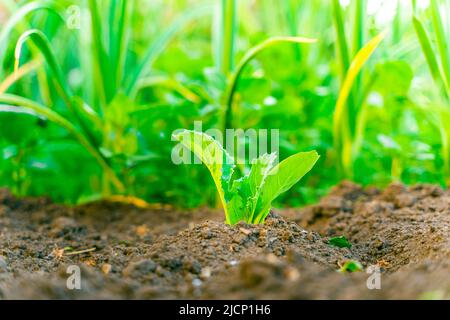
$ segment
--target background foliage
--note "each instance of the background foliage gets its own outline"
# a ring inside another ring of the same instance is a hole
[[[60,202],[76,203],[111,193],[121,192],[154,202],[171,203],[185,208],[215,203],[215,192],[212,181],[203,166],[176,166],[171,162],[172,132],[180,128],[192,129],[194,121],[202,121],[204,129],[222,126],[224,119],[224,95],[229,77],[237,63],[250,48],[273,36],[299,36],[319,39],[315,44],[282,44],[271,47],[260,54],[243,70],[232,107],[233,127],[242,128],[281,129],[281,159],[301,151],[318,150],[321,160],[303,182],[279,200],[281,205],[296,206],[315,201],[341,179],[350,179],[365,185],[384,186],[392,181],[445,184],[448,180],[449,104],[445,92],[445,70],[450,51],[440,38],[439,25],[444,36],[450,34],[450,18],[443,13],[450,12],[448,1],[377,1],[223,0],[151,0],[53,1],[23,1],[1,0],[0,8],[0,93],[23,97],[62,115],[84,134],[101,159],[97,161],[67,128],[25,108],[12,110],[22,104],[10,97],[0,98],[0,121],[0,183],[20,195],[47,195]],[[385,30],[387,34],[372,56],[366,61],[352,89],[348,104],[354,103],[355,124],[359,146],[353,154],[350,170],[339,170],[340,156],[333,130],[335,107],[350,63],[364,45]],[[435,57],[444,76],[443,84],[438,84],[431,69],[429,55]],[[102,158],[123,185],[123,191],[112,184],[100,162]],[[418,20],[427,32],[430,44],[428,55],[417,31]],[[54,57],[54,67],[39,32],[24,37],[24,32],[37,29],[47,40]],[[20,52],[20,76],[14,73],[19,38],[25,41]],[[342,57],[342,29],[347,42],[347,63]],[[80,29],[70,26],[80,9]],[[441,23],[437,24],[434,5],[438,6]]]

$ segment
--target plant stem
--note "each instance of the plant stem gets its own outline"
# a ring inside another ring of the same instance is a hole
[[[432,18],[436,36],[438,48],[440,55],[442,63],[442,68],[445,79],[448,87],[450,84],[450,54],[448,48],[448,41],[440,14],[439,6],[436,0],[431,0],[430,4],[431,6]]]

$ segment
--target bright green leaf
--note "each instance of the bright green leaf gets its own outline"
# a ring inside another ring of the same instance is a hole
[[[339,271],[343,273],[350,273],[363,271],[363,266],[358,261],[352,260],[347,260],[340,269]]]
[[[341,236],[337,237],[330,238],[328,243],[333,246],[335,246],[341,248],[351,248],[352,246],[350,242],[344,237],[346,236]]]

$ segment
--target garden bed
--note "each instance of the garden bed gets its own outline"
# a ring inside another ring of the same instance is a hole
[[[177,210],[168,206],[154,206],[143,208],[121,203],[101,202],[75,207],[57,205],[46,199],[18,199],[5,190],[0,191],[0,299],[97,299],[101,298],[150,299],[237,299],[279,299],[446,298],[450,296],[450,191],[444,191],[438,187],[422,185],[408,188],[395,183],[383,191],[372,188],[363,189],[356,185],[345,182],[335,188],[317,204],[300,210],[278,210],[270,215],[265,225],[254,226],[242,224],[232,227],[223,223],[223,215],[220,210],[201,209],[190,212]],[[379,265],[381,272],[381,290],[369,290],[366,285],[369,274],[364,272],[348,273],[336,272],[348,260],[359,261],[364,267]],[[82,290],[66,289],[67,269],[69,265],[81,266]],[[329,238],[344,235],[352,243],[352,248],[339,248],[329,244]]]

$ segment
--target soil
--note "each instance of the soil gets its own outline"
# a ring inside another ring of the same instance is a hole
[[[156,205],[144,207],[116,202],[100,202],[74,207],[55,204],[46,198],[18,199],[5,190],[0,190],[0,299],[421,299],[450,299],[450,192],[435,186],[420,185],[411,188],[395,183],[383,191],[372,188],[365,189],[348,182],[342,182],[316,205],[300,209],[275,210],[264,224],[255,226],[242,224],[232,227],[224,224],[222,211],[204,208],[193,211],[183,211],[167,206]],[[75,264],[81,268],[81,290],[68,290],[66,284],[68,278],[67,267]],[[365,269],[360,272],[337,272],[347,261],[358,261]],[[369,290],[367,285],[377,274],[366,273],[375,266],[380,270],[381,289]],[[329,244],[330,237],[345,236],[352,244],[351,248],[339,248]]]

